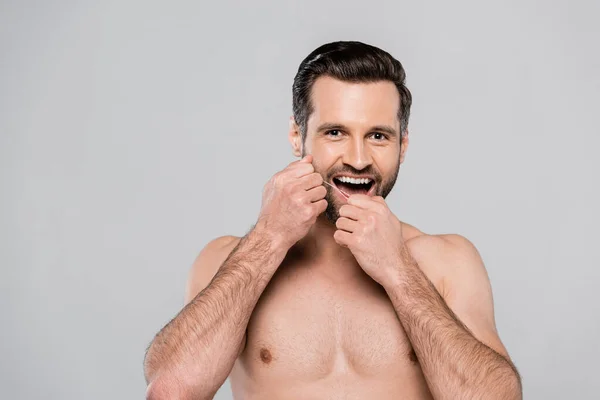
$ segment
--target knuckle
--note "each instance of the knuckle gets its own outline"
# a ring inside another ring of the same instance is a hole
[[[297,207],[301,207],[304,203],[304,198],[300,195],[295,195],[297,196],[293,196],[293,200]]]
[[[292,195],[296,192],[297,192],[297,184],[296,184],[293,182],[287,182],[287,183],[284,188],[287,194]]]
[[[285,175],[281,172],[278,173],[273,176],[272,181],[275,187],[281,187],[283,184],[285,180]]]
[[[361,245],[364,243],[365,239],[364,230],[361,230],[361,234],[357,235],[352,239],[355,244],[357,245]]]
[[[300,168],[299,170],[302,175],[307,175],[313,172],[314,171],[314,167],[310,164],[303,164]]]
[[[305,221],[309,221],[313,216],[313,211],[311,207],[304,207],[302,210],[302,216]]]

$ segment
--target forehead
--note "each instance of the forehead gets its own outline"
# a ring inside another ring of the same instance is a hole
[[[394,127],[399,130],[398,114],[400,99],[396,86],[391,81],[381,81],[365,83],[358,83],[342,81],[328,76],[321,76],[314,82],[311,93],[311,99],[313,111],[310,116],[308,122],[309,129],[323,122],[338,123],[358,129],[367,129],[371,126],[383,124]]]

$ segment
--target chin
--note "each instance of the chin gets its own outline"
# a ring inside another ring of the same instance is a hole
[[[339,210],[342,205],[336,203],[331,199],[327,199],[328,203],[327,209],[325,210],[324,214],[329,222],[333,223],[335,226],[335,224],[340,216],[339,214]]]

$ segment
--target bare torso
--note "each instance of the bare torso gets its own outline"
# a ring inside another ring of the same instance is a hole
[[[245,348],[236,362],[230,376],[231,385],[235,399],[432,399],[415,354],[389,299],[382,287],[365,274],[355,262],[345,261],[333,268],[315,263],[301,246],[293,247],[262,295],[249,321]],[[408,239],[421,233],[407,225],[405,232]],[[335,274],[341,267],[349,273]]]

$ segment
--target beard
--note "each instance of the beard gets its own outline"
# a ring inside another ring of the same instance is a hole
[[[375,176],[375,182],[372,184],[375,185],[374,196],[380,196],[385,199],[389,194],[393,188],[397,180],[400,165],[399,160],[397,166],[394,170],[394,174],[386,180],[382,179],[381,174],[369,167],[360,171],[358,171],[348,167],[331,171],[328,172],[326,180],[327,182],[331,182],[331,177],[337,174],[346,172],[357,175],[364,174],[371,174]],[[343,204],[337,202],[336,190],[330,186],[326,186],[327,192],[325,199],[328,205],[324,213],[326,217],[331,223],[335,224],[340,216],[339,211]]]

